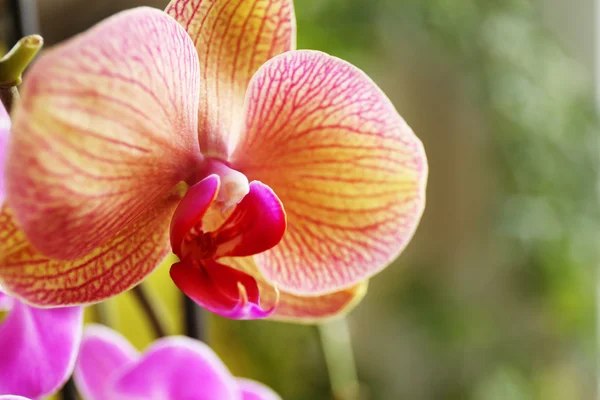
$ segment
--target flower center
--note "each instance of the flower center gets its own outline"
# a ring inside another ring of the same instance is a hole
[[[215,254],[217,248],[215,238],[212,232],[198,232],[198,230],[194,228],[186,236],[182,244],[181,257],[183,258],[190,257],[196,260],[200,260],[212,258]]]
[[[237,205],[249,192],[249,183],[247,177],[243,174],[231,168],[223,161],[216,159],[206,158],[200,167],[197,174],[195,183],[213,174],[217,175],[220,180],[220,185],[215,202],[221,211],[225,211],[233,206]]]

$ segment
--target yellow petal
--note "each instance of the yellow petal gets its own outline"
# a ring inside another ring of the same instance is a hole
[[[43,54],[28,72],[21,92],[22,100],[14,111],[7,166],[7,200],[18,223],[34,247],[46,256],[66,260],[73,260],[88,254],[109,239],[144,212],[181,180],[193,172],[194,165],[201,156],[196,138],[199,77],[198,62],[193,44],[182,27],[161,11],[143,7],[115,15],[86,32]]]
[[[254,257],[259,269],[267,280],[279,286],[281,290],[301,296],[332,293],[355,286],[386,267],[407,245],[416,229],[425,205],[427,163],[422,144],[383,93],[361,70],[341,60],[316,51],[291,51],[268,61],[256,74],[250,83],[246,99],[245,128],[238,146],[230,159],[232,167],[245,174],[249,180],[259,180],[271,187],[283,203],[288,219],[288,230],[279,245]]]
[[[321,322],[327,319],[342,316],[346,314],[354,308],[363,298],[367,294],[368,280],[350,288],[328,294],[313,296],[300,296],[291,294],[284,291],[280,291],[280,298],[278,306],[270,317],[270,319],[311,324]]]
[[[37,252],[28,242],[22,230],[16,226],[12,212],[8,207],[4,207],[0,215],[0,284],[8,293],[36,306],[59,306],[92,303],[100,301],[125,291],[139,283],[158,266],[170,252],[168,229],[173,212],[184,192],[181,188],[176,188],[149,210],[115,235],[106,243],[81,259],[70,261],[52,260]]]
[[[292,0],[172,0],[165,10],[185,28],[195,44],[200,62],[200,70],[202,75],[200,91],[199,132],[200,147],[205,155],[226,158],[230,144],[234,142],[239,131],[235,124],[240,122],[244,97],[248,83],[259,67],[271,58],[295,47],[295,20]]]
[[[365,281],[344,290],[316,296],[301,296],[292,294],[283,290],[275,291],[272,285],[267,282],[261,275],[252,257],[233,257],[220,259],[220,262],[238,269],[253,276],[256,280],[259,287],[261,304],[267,309],[278,303],[275,309],[268,319],[304,323],[315,323],[338,316],[344,315],[360,302],[367,292],[368,282]]]

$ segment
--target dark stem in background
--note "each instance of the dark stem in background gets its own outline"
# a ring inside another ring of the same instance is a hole
[[[77,391],[72,378],[70,378],[63,387],[60,393],[60,397],[64,400],[76,400],[79,398],[77,394]]]
[[[9,14],[12,16],[12,31],[9,38],[11,45],[17,42],[21,37],[32,34],[39,34],[40,32],[39,19],[36,0],[8,0],[7,2]]]
[[[22,11],[21,6],[19,0],[8,0],[6,3],[7,12],[11,17],[10,26],[10,30],[7,34],[7,43],[6,43],[9,47],[16,42],[25,35],[24,33],[22,17]]]
[[[206,343],[207,341],[207,334],[206,330],[207,324],[207,319],[204,311],[186,295],[183,295],[184,321],[184,329],[187,336],[200,340]]]
[[[159,307],[158,303],[145,283],[141,283],[132,289],[132,293],[136,298],[144,313],[147,317],[157,338],[160,338],[168,335],[168,330],[165,325],[165,319],[160,317]]]
[[[0,87],[0,100],[9,114],[11,113],[13,106],[19,99],[19,94],[18,90],[16,86],[13,86],[8,88]]]
[[[115,325],[113,316],[112,316],[109,304],[105,301],[93,305],[92,309],[94,313],[95,319],[97,322],[101,324],[111,328]]]

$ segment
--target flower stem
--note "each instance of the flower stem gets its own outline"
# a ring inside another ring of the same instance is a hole
[[[206,343],[207,341],[207,332],[206,334],[207,319],[203,310],[187,296],[183,294],[184,310],[184,330],[187,336],[200,340]]]
[[[74,400],[78,399],[77,393],[72,376],[65,384],[62,389],[60,393],[60,398],[63,400]]]
[[[6,0],[8,14],[12,16],[12,28],[9,37],[10,43],[15,42],[21,37],[23,36],[40,32],[40,27],[37,3],[37,0]]]
[[[14,105],[20,98],[18,90],[16,86],[8,87],[0,87],[0,100],[4,106],[7,112],[10,114]]]
[[[93,307],[96,322],[97,322],[108,327],[114,327],[114,319],[110,309],[110,305],[106,301],[95,304]]]
[[[0,85],[3,87],[7,87],[18,86],[22,80],[22,74],[43,45],[43,38],[39,35],[27,35],[19,40],[15,45],[5,56],[0,59]]]
[[[339,400],[359,400],[359,384],[351,342],[349,328],[346,318],[341,318],[321,324],[318,328],[325,360],[329,374],[329,378],[334,399]]]
[[[21,38],[17,43],[0,61],[0,100],[9,114],[14,105],[19,99],[19,95],[17,87],[22,81],[22,75],[25,69],[43,45],[43,40],[41,36],[37,35],[31,35]]]
[[[156,337],[160,338],[168,335],[168,330],[164,323],[164,319],[160,317],[158,301],[152,294],[145,283],[141,283],[132,289],[132,291],[143,311],[146,315],[155,333]]]

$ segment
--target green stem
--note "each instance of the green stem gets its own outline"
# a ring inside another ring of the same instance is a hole
[[[351,342],[349,327],[345,318],[341,318],[319,325],[319,332],[332,390],[334,399],[339,400],[359,400],[359,384]]]
[[[111,305],[107,301],[103,301],[94,305],[93,308],[95,315],[96,321],[101,324],[109,327],[113,327],[115,326],[113,314],[110,309]]]
[[[154,331],[157,338],[160,338],[168,335],[168,329],[165,323],[164,324],[165,319],[161,317],[160,307],[157,299],[152,294],[151,290],[148,289],[147,284],[141,283],[132,289],[132,292],[138,301],[139,304],[146,315]]]
[[[17,87],[22,81],[22,75],[24,71],[43,45],[43,40],[41,36],[37,35],[30,35],[20,39],[17,43],[5,56],[0,59],[0,99],[8,113],[11,113],[13,106],[19,99],[19,95]]]
[[[41,48],[43,45],[43,38],[38,35],[29,35],[19,40],[15,45],[0,61],[0,86],[7,87],[18,86],[22,80],[22,75],[26,68]]]

